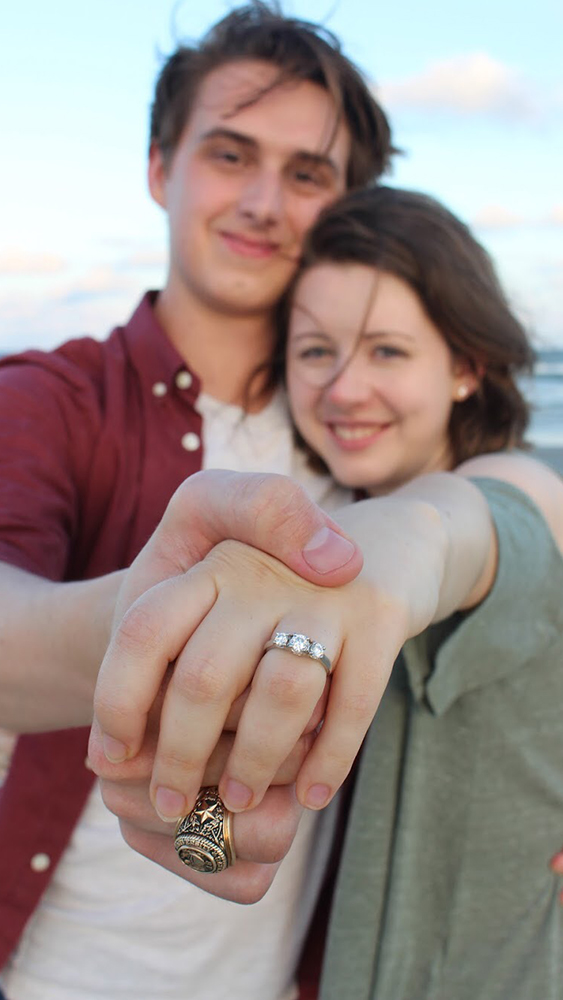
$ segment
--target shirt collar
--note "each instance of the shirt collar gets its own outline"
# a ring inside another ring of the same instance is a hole
[[[186,379],[182,373],[189,373],[191,381],[188,387],[184,386],[186,399],[194,402],[199,394],[201,385],[199,378],[189,367],[173,345],[156,318],[154,307],[158,291],[149,291],[143,297],[136,310],[122,330],[131,359],[143,382],[153,388],[160,383],[166,386],[166,391],[176,384],[178,377]]]

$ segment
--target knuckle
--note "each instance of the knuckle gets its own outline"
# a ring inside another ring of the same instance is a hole
[[[223,702],[229,693],[227,679],[225,675],[211,657],[206,655],[191,656],[189,662],[178,664],[173,676],[171,687],[177,694],[185,700],[196,705],[207,704],[215,705]]]
[[[263,680],[261,685],[264,696],[276,702],[279,707],[289,710],[303,707],[307,696],[310,692],[310,685],[307,680],[306,671],[297,667],[291,666],[282,670],[271,671]]]
[[[293,792],[287,789],[277,788],[269,791],[259,807],[237,817],[236,821],[240,821],[241,841],[241,855],[245,845],[253,861],[265,864],[274,864],[283,860],[293,843],[299,822],[301,811]],[[237,826],[235,821],[235,847],[237,843]]]
[[[269,742],[255,741],[244,741],[240,746],[235,744],[233,768],[237,770],[245,780],[250,781],[250,772],[254,781],[259,781],[261,776],[271,774],[272,766],[276,766],[278,762],[275,750]]]
[[[111,775],[112,769],[115,765],[111,764],[105,755],[100,741],[97,740],[94,742],[91,737],[89,744],[88,751],[88,762],[91,769],[96,776],[101,779]]]
[[[139,599],[125,613],[115,633],[110,647],[115,654],[122,652],[133,654],[150,652],[159,648],[162,642],[162,632],[160,616],[153,613],[148,602]]]
[[[115,782],[102,780],[100,783],[100,788],[103,801],[107,809],[115,815],[121,818],[129,820],[134,818],[136,814],[135,804],[133,799],[121,785]]]
[[[323,757],[323,772],[328,775],[329,773],[333,779],[343,780],[348,773],[352,765],[354,759],[354,755],[347,747],[341,746],[337,746],[325,751]]]
[[[314,505],[302,488],[288,477],[277,475],[269,475],[258,478],[253,484],[248,485],[253,494],[249,499],[256,518],[262,529],[268,532],[281,530],[285,527],[291,527],[292,535],[300,531],[301,527],[307,523]]]
[[[315,737],[313,735],[301,737],[298,741],[295,746],[287,757],[282,763],[275,774],[273,783],[285,784],[294,782],[301,767],[307,755],[312,748],[314,743]]]
[[[277,829],[277,839],[271,844],[269,854],[269,863],[277,863],[283,861],[291,847],[295,836],[295,827],[280,822]]]
[[[171,745],[166,745],[159,748],[157,765],[155,769],[161,777],[165,773],[168,781],[173,775],[177,775],[185,779],[186,775],[200,770],[203,762],[201,758],[187,752],[185,746],[179,747]]]
[[[339,709],[341,717],[347,726],[352,726],[361,728],[368,725],[373,715],[373,707],[368,702],[364,693],[360,691],[356,694],[349,694],[342,697],[340,703]]]
[[[233,886],[229,896],[232,901],[244,905],[250,905],[260,901],[272,885],[278,866],[266,864],[244,864],[244,876],[241,869],[241,879]],[[234,876],[236,872],[236,865],[232,872]]]
[[[127,691],[115,690],[106,690],[104,686],[100,685],[94,700],[94,712],[104,731],[118,738],[128,735],[133,719],[139,724],[141,715],[145,720],[144,706],[138,705],[131,692],[128,696]]]

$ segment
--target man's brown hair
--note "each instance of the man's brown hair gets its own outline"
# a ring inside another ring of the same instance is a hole
[[[209,30],[195,46],[180,45],[165,63],[157,80],[150,121],[150,143],[160,149],[165,163],[170,163],[188,120],[201,83],[210,72],[226,64],[245,59],[266,61],[276,66],[279,72],[269,89],[287,80],[308,80],[323,87],[332,95],[337,111],[335,129],[342,120],[350,130],[351,146],[347,175],[347,188],[363,185],[379,177],[389,166],[394,149],[388,120],[359,71],[342,52],[337,38],[323,26],[283,15],[278,4],[255,1],[236,8]],[[252,96],[251,101],[259,100],[262,91]]]

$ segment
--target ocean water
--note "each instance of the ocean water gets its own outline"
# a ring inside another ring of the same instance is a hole
[[[540,350],[533,377],[521,378],[520,383],[522,390],[532,406],[532,418],[528,434],[529,439],[535,444],[541,447],[563,447],[563,349]]]

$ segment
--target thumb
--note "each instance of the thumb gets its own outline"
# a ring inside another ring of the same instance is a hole
[[[198,472],[185,480],[173,496],[158,527],[131,567],[119,601],[122,613],[142,593],[160,581],[186,571],[203,558],[216,544],[228,538],[241,541],[277,558],[304,579],[324,586],[338,586],[355,579],[362,566],[362,556],[357,546],[327,514],[311,500],[305,491],[288,477],[270,474],[247,474],[218,470]]]

